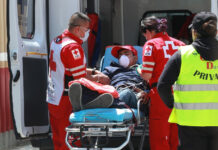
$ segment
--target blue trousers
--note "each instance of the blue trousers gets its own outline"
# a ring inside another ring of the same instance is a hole
[[[133,108],[137,108],[137,101],[138,101],[136,96],[134,92],[130,89],[122,89],[124,90],[120,89],[122,90],[118,90],[119,96],[120,94],[119,100],[125,102],[129,107]]]

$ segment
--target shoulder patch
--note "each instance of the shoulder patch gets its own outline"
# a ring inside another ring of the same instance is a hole
[[[80,59],[81,57],[81,55],[79,49],[75,49],[71,51],[74,58],[76,61],[76,59]]]
[[[151,56],[152,54],[152,52],[153,46],[149,45],[146,45],[145,49],[144,56]]]
[[[62,42],[62,38],[59,36],[55,38],[54,41],[54,42],[58,44]]]

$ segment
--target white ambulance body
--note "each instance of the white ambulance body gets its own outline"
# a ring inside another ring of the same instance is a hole
[[[210,11],[218,14],[217,10],[218,4],[217,0],[1,0],[0,3],[0,149],[14,143],[6,142],[13,135],[11,131],[15,131],[17,138],[27,138],[31,136],[49,133],[49,122],[46,98],[48,64],[49,44],[52,39],[64,31],[67,27],[70,16],[75,12],[80,11],[80,12],[97,13],[101,22],[101,50],[98,57],[103,56],[105,46],[119,43],[119,44],[142,45],[144,41],[141,36],[139,28],[140,20],[143,16],[155,15],[168,18],[169,34],[175,37],[179,32],[178,25],[183,25],[186,17],[201,11]],[[87,53],[87,43],[84,43],[83,46]],[[179,17],[185,19],[179,24]]]

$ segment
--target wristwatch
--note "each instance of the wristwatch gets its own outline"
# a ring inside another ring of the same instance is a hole
[[[95,75],[96,68],[93,68],[92,73],[92,75]]]

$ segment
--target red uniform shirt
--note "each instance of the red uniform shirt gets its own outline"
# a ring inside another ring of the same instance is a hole
[[[152,76],[150,80],[149,79],[149,84],[152,85],[152,84],[157,82],[163,70],[165,65],[170,57],[177,51],[179,46],[183,46],[185,45],[184,43],[169,36],[168,35],[166,32],[160,32],[162,33],[157,33],[154,37],[154,38],[146,42],[143,48],[143,55],[142,59],[143,63],[142,68],[142,73],[152,73]]]
[[[83,49],[82,48],[81,43],[82,45],[82,40],[75,36],[67,30],[61,35],[64,37],[68,37],[76,41],[76,43],[73,43],[69,44],[62,48],[61,53],[61,59],[63,64],[65,68],[65,74],[69,76],[73,76],[73,79],[78,79],[82,77],[85,77],[86,73],[86,60]]]
[[[52,41],[50,48],[50,55],[49,72],[49,76],[48,80],[49,84],[48,89],[48,94],[47,101],[52,104],[57,105],[59,105],[61,97],[61,96],[66,95],[67,97],[68,87],[68,82],[72,80],[81,78],[86,76],[86,59],[83,50],[81,46],[82,42],[82,40],[75,36],[67,30],[66,30],[59,36]]]

